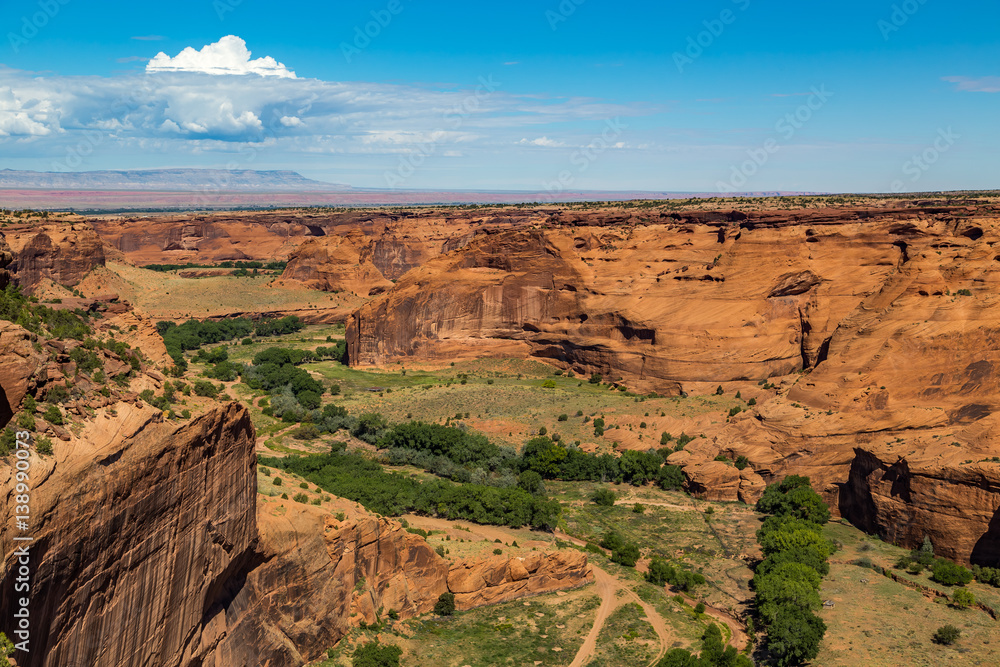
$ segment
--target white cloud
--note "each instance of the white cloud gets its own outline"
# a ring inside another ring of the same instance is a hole
[[[217,75],[234,75],[253,74],[295,79],[297,75],[270,56],[253,60],[244,40],[234,35],[224,37],[217,42],[203,47],[199,52],[189,46],[172,58],[161,51],[147,64],[146,72],[193,72]]]
[[[985,77],[976,79],[960,76],[943,77],[943,80],[955,84],[958,91],[971,92],[1000,93],[1000,77]]]
[[[520,145],[530,145],[542,147],[565,147],[566,143],[550,139],[546,136],[545,136],[532,140],[528,140],[527,138],[523,138],[517,143]]]
[[[0,87],[0,137],[17,136],[42,136],[49,135],[52,131],[45,123],[49,116],[50,104],[36,100],[23,101],[16,96],[10,87]]]
[[[304,122],[299,118],[295,116],[283,116],[280,120],[281,124],[286,127],[293,128],[300,127],[304,126]]]

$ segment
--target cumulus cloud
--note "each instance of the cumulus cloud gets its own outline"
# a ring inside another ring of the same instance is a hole
[[[16,96],[10,87],[0,87],[0,137],[19,136],[44,136],[49,134],[53,131],[46,125],[51,110],[49,104],[36,100],[23,101]]]
[[[985,77],[976,79],[960,76],[943,77],[943,80],[955,84],[958,91],[971,92],[1000,93],[1000,77]]]
[[[295,79],[296,74],[270,56],[251,60],[251,54],[244,40],[234,35],[228,35],[198,51],[189,46],[173,58],[161,51],[147,64],[146,71],[151,73],[162,72],[190,72],[217,75],[238,75],[253,74]]]

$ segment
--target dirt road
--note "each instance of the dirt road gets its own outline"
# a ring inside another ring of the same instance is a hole
[[[601,603],[594,621],[594,625],[576,655],[570,667],[583,667],[593,656],[596,649],[596,643],[601,630],[607,620],[616,609],[630,601],[637,603],[643,610],[650,624],[656,633],[660,643],[659,651],[653,660],[649,663],[649,667],[653,667],[665,654],[674,639],[664,620],[654,607],[644,602],[630,589],[623,587],[620,582],[605,571],[595,565],[591,565]],[[617,597],[618,590],[624,590],[625,594],[621,598]]]

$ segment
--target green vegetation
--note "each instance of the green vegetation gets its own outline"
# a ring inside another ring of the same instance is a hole
[[[205,345],[245,338],[252,332],[259,337],[268,337],[288,334],[301,330],[305,325],[296,315],[282,318],[262,320],[254,324],[251,320],[244,318],[235,318],[218,321],[201,321],[192,319],[180,325],[170,321],[161,321],[157,323],[157,330],[163,338],[168,353],[178,368],[187,369],[187,362],[183,355],[185,351],[196,350]]]
[[[672,649],[657,663],[657,667],[752,667],[753,663],[746,655],[738,654],[734,647],[725,645],[722,633],[718,625],[712,623],[706,629],[701,638],[702,642],[702,648],[699,656],[694,656],[691,652],[684,649]]]
[[[779,484],[769,486],[757,504],[757,510],[770,514],[756,534],[765,558],[757,568],[753,581],[758,613],[767,632],[767,648],[779,667],[801,664],[815,658],[827,626],[815,613],[820,607],[819,592],[821,577],[829,573],[828,559],[835,546],[822,534],[822,525],[830,519],[829,509],[811,486],[808,477],[790,475]]]
[[[399,667],[402,653],[402,649],[397,646],[391,645],[382,645],[376,640],[375,642],[367,643],[359,647],[353,654],[352,667]]]
[[[595,490],[590,499],[597,505],[609,507],[615,505],[616,496],[615,492],[611,489],[604,487],[602,487]]]
[[[22,294],[17,286],[12,284],[0,291],[0,319],[10,321],[34,333],[41,335],[46,333],[52,338],[82,340],[93,332],[88,322],[89,314],[81,309],[73,310],[56,310],[37,304]]]
[[[654,557],[645,576],[646,580],[660,586],[668,584],[684,592],[689,592],[698,586],[706,583],[705,577],[701,574],[682,568],[676,568],[660,557]]]
[[[932,638],[935,643],[945,645],[952,645],[961,637],[961,631],[956,627],[950,624],[941,627],[936,630]]]
[[[436,602],[433,610],[436,615],[443,616],[449,616],[453,614],[456,608],[455,601],[455,594],[448,592],[446,592],[441,594]]]
[[[381,465],[362,456],[341,451],[298,457],[261,459],[260,464],[294,473],[334,495],[359,502],[371,511],[390,516],[397,516],[409,512],[452,519],[466,519],[477,523],[518,527],[528,525],[550,532],[557,524],[560,512],[558,503],[529,493],[519,488],[501,488],[470,484],[455,484],[442,480],[420,481],[414,478],[384,471]]]

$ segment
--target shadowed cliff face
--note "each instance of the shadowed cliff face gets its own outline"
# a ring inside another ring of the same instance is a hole
[[[672,394],[692,383],[788,377],[789,390],[720,426],[709,439],[670,458],[685,470],[691,490],[717,499],[754,501],[764,483],[791,473],[809,475],[829,502],[863,527],[918,546],[925,533],[946,541],[951,530],[959,535],[947,553],[960,560],[993,557],[1000,502],[989,481],[969,483],[965,467],[980,461],[987,477],[1000,469],[990,458],[1000,455],[1000,329],[996,243],[1000,240],[1000,213],[987,209],[892,211],[807,211],[794,214],[700,215],[627,226],[598,215],[566,214],[545,229],[484,235],[406,275],[390,291],[353,313],[347,330],[351,364],[380,365],[403,359],[441,360],[480,356],[535,356],[583,375],[595,372],[619,378],[631,389]],[[893,493],[893,484],[867,492],[859,479],[841,496],[857,460],[856,447],[870,452],[901,478],[922,471],[907,496]],[[710,465],[718,453],[749,458],[754,475]],[[890,511],[882,499],[891,497],[898,508]],[[902,458],[909,473],[892,467]]]
[[[228,580],[252,561],[257,534],[253,513],[256,486],[253,455],[253,430],[247,411],[235,405],[209,413],[179,428],[163,423],[160,411],[120,403],[118,417],[101,414],[85,429],[85,437],[57,449],[57,457],[33,460],[31,504],[33,519],[31,621],[33,629],[31,649],[22,666],[171,665],[189,664],[199,644],[200,625],[206,612],[224,597]],[[13,470],[3,466],[3,521],[13,526]],[[4,563],[3,590],[13,590],[14,564],[10,558]],[[13,601],[6,594],[0,604],[4,624],[13,617]],[[3,553],[13,553],[12,531],[4,532]]]

